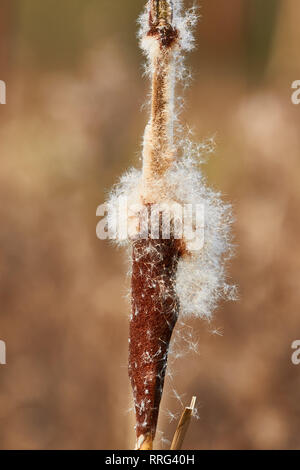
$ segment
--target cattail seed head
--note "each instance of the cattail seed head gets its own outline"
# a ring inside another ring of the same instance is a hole
[[[175,290],[175,282],[178,262],[180,255],[180,242],[171,238],[167,240],[138,240],[133,245],[132,287],[132,313],[130,323],[129,372],[134,396],[136,415],[136,429],[137,437],[149,435],[154,439],[164,382],[170,339],[179,314],[179,302]]]
[[[203,207],[205,216],[203,224],[204,242],[200,249],[194,252],[184,233],[180,239],[175,238],[175,218],[171,218],[170,236],[167,240],[162,236],[163,226],[160,218],[158,239],[144,238],[139,231],[140,219],[137,213],[130,216],[131,236],[126,240],[131,249],[131,306],[129,356],[129,373],[135,402],[137,449],[150,449],[155,435],[159,409],[163,389],[170,342],[178,317],[191,316],[210,319],[220,299],[228,298],[232,300],[235,295],[235,288],[228,285],[224,264],[232,252],[230,228],[232,223],[231,206],[223,203],[220,194],[209,188],[199,167],[199,161],[204,160],[203,155],[209,148],[205,145],[195,146],[187,139],[180,139],[176,133],[176,108],[174,99],[176,79],[183,76],[183,51],[191,51],[194,42],[191,30],[195,23],[197,16],[194,9],[183,13],[181,0],[148,0],[146,8],[140,19],[140,42],[148,61],[147,68],[151,81],[151,101],[149,121],[145,130],[143,146],[143,167],[140,171],[132,170],[123,177],[112,193],[108,205],[113,209],[119,196],[126,197],[129,202],[145,208],[149,222],[152,207],[158,203],[198,206]]]

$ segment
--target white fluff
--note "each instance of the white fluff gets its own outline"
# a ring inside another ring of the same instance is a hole
[[[204,205],[204,243],[202,249],[197,251],[189,251],[189,240],[185,240],[186,252],[179,262],[176,281],[176,290],[180,303],[180,317],[194,317],[210,319],[220,299],[233,300],[236,296],[236,288],[228,284],[226,279],[225,262],[233,253],[231,238],[231,227],[232,223],[231,206],[223,202],[220,194],[209,188],[198,164],[205,162],[214,147],[213,140],[197,145],[179,135],[177,125],[177,134],[175,138],[177,153],[177,159],[162,178],[151,181],[151,190],[154,202],[175,202],[181,205],[190,204],[194,207]],[[173,24],[179,31],[179,46],[175,54],[176,79],[184,77],[185,73],[181,51],[190,51],[194,45],[192,30],[197,20],[195,8],[182,15],[182,0],[173,0],[172,4],[174,9]],[[112,191],[108,205],[111,210],[120,196],[127,197],[129,205],[138,205],[143,204],[143,177],[142,172],[134,169],[126,173]],[[158,53],[158,41],[152,37],[147,37],[148,27],[149,4],[139,20],[141,26],[139,35],[141,46],[148,59],[148,70],[150,74],[154,55]],[[138,220],[136,214],[131,214],[129,224],[133,228],[138,226]],[[172,118],[173,122],[177,122],[176,110]],[[128,238],[124,242],[130,245],[132,241]]]
[[[195,42],[194,40],[193,29],[198,21],[197,9],[193,7],[183,13],[182,0],[172,0],[173,10],[173,21],[172,25],[179,31],[179,38],[181,51],[190,52],[194,47]],[[141,47],[147,56],[151,56],[154,47],[155,40],[151,41],[147,36],[148,29],[149,5],[147,4],[142,14],[141,14],[138,22],[140,26],[138,35]]]
[[[202,250],[191,252],[187,249],[187,253],[179,261],[176,283],[176,290],[180,303],[180,315],[187,317],[197,317],[211,319],[213,313],[217,306],[220,299],[232,300],[236,298],[236,287],[228,284],[226,279],[225,262],[233,255],[233,248],[231,238],[231,227],[232,223],[231,206],[222,201],[220,193],[214,191],[208,187],[197,161],[197,155],[187,154],[170,169],[165,179],[164,190],[161,196],[162,200],[175,201],[181,205],[192,204],[194,208],[197,204],[203,204],[205,208],[204,244]],[[118,196],[126,196],[131,203],[140,204],[141,196],[139,190],[142,179],[141,171],[131,170],[123,176],[111,195],[109,205],[114,204]],[[131,243],[129,238],[124,243]]]

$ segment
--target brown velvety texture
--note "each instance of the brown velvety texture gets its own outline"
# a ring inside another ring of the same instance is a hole
[[[141,239],[134,242],[133,247],[132,290],[132,314],[130,324],[129,364],[129,374],[134,396],[136,416],[136,430],[137,436],[149,434],[154,438],[155,434],[167,363],[169,345],[173,330],[177,320],[179,308],[178,300],[175,293],[175,279],[178,261],[181,254],[181,242],[171,237],[169,240],[163,240]]]

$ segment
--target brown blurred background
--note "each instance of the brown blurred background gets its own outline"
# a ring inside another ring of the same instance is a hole
[[[127,375],[128,283],[124,253],[96,238],[96,209],[104,200],[109,189],[127,167],[138,164],[141,139],[147,115],[142,109],[149,83],[141,76],[143,59],[136,40],[136,19],[144,4],[144,0],[0,0],[0,79],[7,83],[7,105],[0,105],[0,191],[1,195],[0,264],[0,338],[7,343],[7,365],[0,367],[0,449],[132,449],[134,442],[131,397]],[[299,47],[300,39],[300,0],[201,0],[202,18],[196,31],[197,49],[187,60],[193,71],[193,82],[186,94],[186,106],[182,117],[194,130],[198,140],[216,135],[217,151],[204,169],[211,184],[223,191],[225,198],[234,202],[237,255],[230,268],[231,278],[240,285],[240,302],[221,305],[212,324],[189,321],[199,342],[199,353],[176,361],[173,383],[167,382],[160,422],[157,446],[168,445],[164,440],[172,438],[176,422],[170,422],[167,410],[179,415],[182,406],[171,394],[174,386],[185,404],[197,394],[199,419],[193,421],[185,443],[186,449],[300,449],[300,368],[291,363],[291,342],[300,338],[300,252],[299,248],[300,158],[300,107],[291,103],[291,82],[300,79]]]

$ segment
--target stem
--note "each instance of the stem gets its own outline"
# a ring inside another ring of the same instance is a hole
[[[142,443],[138,450],[153,450],[153,438],[150,434],[148,435],[147,435],[145,439]]]
[[[150,66],[152,74],[151,112],[150,119],[145,132],[143,154],[143,177],[146,185],[150,191],[152,182],[162,177],[174,159],[173,129],[174,125],[174,97],[175,75],[175,47],[177,43],[178,33],[176,29],[172,24],[173,18],[173,8],[171,0],[150,0],[149,5],[149,30],[147,36],[154,42],[152,51],[150,55]]]

